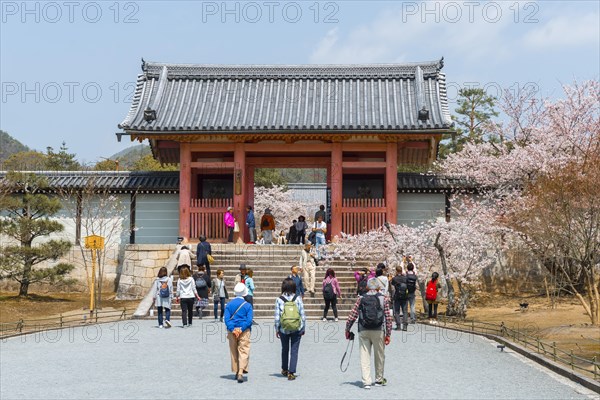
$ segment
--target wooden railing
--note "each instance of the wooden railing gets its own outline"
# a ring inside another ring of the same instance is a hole
[[[343,199],[342,206],[342,232],[353,235],[382,227],[386,220],[386,212],[385,199],[381,198],[369,199],[356,199],[349,198]]]
[[[201,234],[205,235],[208,239],[223,239],[227,238],[228,233],[224,223],[224,214],[229,206],[233,206],[233,199],[191,199],[190,210],[190,238],[198,238]]]

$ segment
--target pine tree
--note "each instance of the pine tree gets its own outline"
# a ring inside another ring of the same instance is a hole
[[[59,222],[49,219],[61,209],[61,204],[59,198],[53,198],[45,194],[47,183],[45,178],[31,174],[15,172],[9,172],[4,179],[4,192],[0,198],[0,212],[6,216],[0,220],[0,234],[5,235],[11,239],[10,244],[0,247],[0,279],[9,279],[17,281],[20,285],[19,296],[27,296],[30,284],[43,282],[47,283],[66,282],[65,276],[75,267],[71,264],[63,263],[44,268],[35,268],[35,266],[45,261],[56,261],[67,253],[71,247],[71,243],[66,240],[50,240],[39,243],[36,239],[61,231],[65,228]]]

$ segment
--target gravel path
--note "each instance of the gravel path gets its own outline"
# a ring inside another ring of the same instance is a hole
[[[350,365],[346,374],[340,371],[339,364],[347,344],[343,337],[344,323],[310,322],[306,334],[301,341],[297,380],[292,382],[280,376],[280,345],[274,334],[271,321],[263,320],[253,329],[249,380],[242,384],[235,383],[230,368],[224,325],[217,323],[196,321],[192,329],[182,329],[178,320],[172,329],[158,329],[154,321],[137,320],[39,333],[5,340],[0,343],[0,399],[172,399],[189,398],[248,399],[349,399],[353,398],[496,399],[597,399],[598,395],[539,366],[510,351],[500,352],[493,341],[425,325],[410,326],[409,332],[394,332],[391,345],[386,348],[386,387],[375,387],[368,391],[361,388],[358,343],[355,343]]]

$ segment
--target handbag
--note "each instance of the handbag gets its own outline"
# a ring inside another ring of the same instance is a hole
[[[207,254],[207,260],[210,264],[214,263],[215,259],[214,258],[211,254]]]
[[[233,232],[238,232],[240,231],[238,222],[236,221],[235,220],[234,225]]]

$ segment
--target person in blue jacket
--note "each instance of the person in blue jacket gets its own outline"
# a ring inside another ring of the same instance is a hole
[[[253,306],[243,298],[248,294],[247,286],[243,283],[238,283],[234,288],[234,292],[235,298],[227,304],[224,317],[228,333],[227,334],[231,358],[231,367],[236,376],[237,383],[243,383],[244,379],[243,374],[247,374],[248,370],[250,345],[251,328],[253,317]]]
[[[302,279],[299,275],[299,266],[295,265],[291,267],[291,273],[292,274],[287,277],[293,280],[296,286],[296,295],[302,297],[304,296],[305,290]]]
[[[255,218],[252,206],[247,206],[246,210],[247,210],[246,224],[249,230],[249,234],[250,238],[249,243],[253,244],[255,243],[257,238],[256,231]]]

